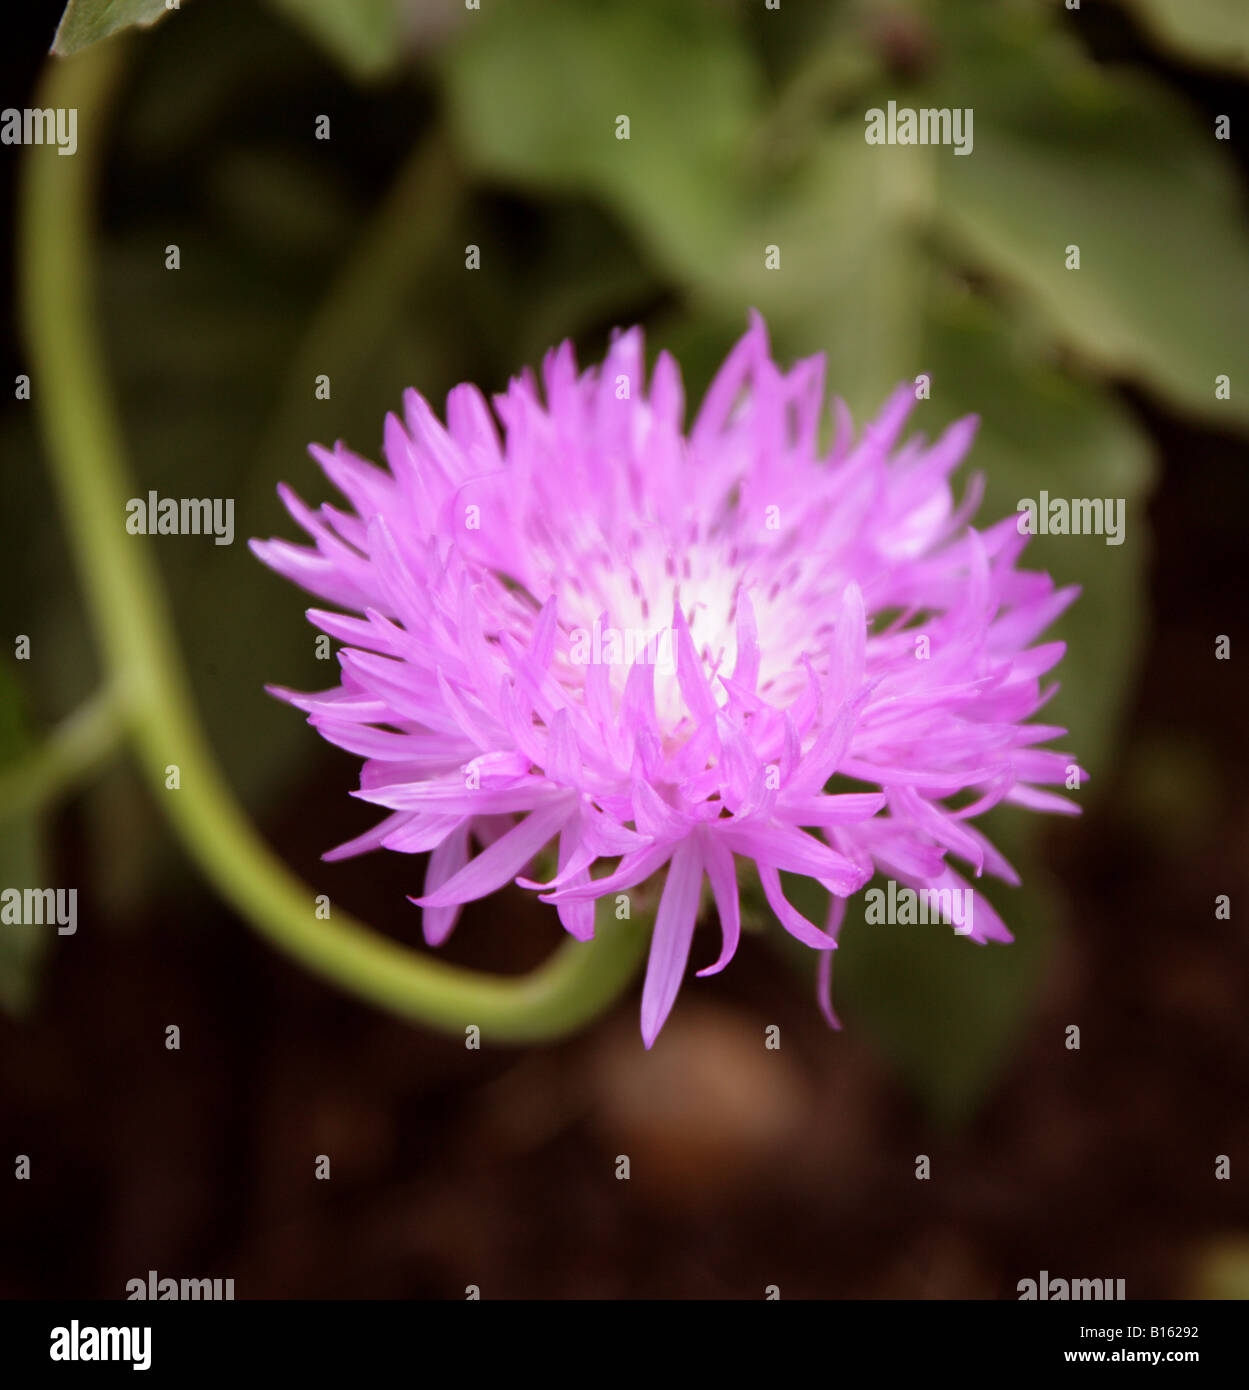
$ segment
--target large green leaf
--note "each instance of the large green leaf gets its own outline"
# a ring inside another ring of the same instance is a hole
[[[1240,0],[1124,0],[1149,31],[1165,46],[1181,56],[1202,63],[1249,73],[1249,7]]]
[[[149,27],[170,12],[164,0],[70,0],[63,13],[54,39],[52,52],[65,57],[86,48],[122,29],[133,27]]]
[[[934,1118],[950,1125],[965,1120],[1009,1066],[1012,1049],[1030,1021],[1055,943],[1062,898],[1036,862],[1017,862],[1026,882],[1017,890],[988,880],[973,882],[973,893],[989,900],[1015,933],[1014,943],[979,946],[954,934],[950,926],[868,924],[864,919],[864,896],[860,893],[849,906],[834,966],[836,1004],[849,1029],[861,1023]]]
[[[1223,425],[1249,428],[1249,395],[1244,378],[1245,323],[1249,320],[1249,240],[1234,170],[1222,144],[1169,89],[1145,76],[1097,67],[1073,40],[1045,22],[1014,11],[985,13],[949,27],[950,57],[932,88],[916,98],[915,105],[974,106],[975,138],[971,155],[941,159],[939,224],[967,263],[991,272],[1041,310],[1055,332],[1093,368],[1141,382],[1176,407]],[[1216,377],[1232,376],[1231,400],[1216,400]],[[1080,269],[1066,268],[1066,247],[1079,246]]]
[[[1028,844],[1034,837],[1025,812],[996,810],[983,826],[1020,872],[1023,887],[1013,889],[995,880],[966,877],[975,895],[972,908],[983,898],[999,912],[1016,937],[1012,943],[979,945],[955,934],[948,924],[880,924],[865,921],[866,891],[887,888],[887,880],[879,876],[848,902],[833,968],[833,1003],[846,1028],[867,1035],[932,1119],[950,1127],[966,1121],[1009,1067],[1012,1050],[1029,1025],[1063,923],[1063,892]],[[812,953],[789,937],[768,915],[751,871],[742,874],[744,921],[767,921],[772,942],[808,977],[813,976]],[[812,921],[823,922],[828,894],[811,880],[783,874],[786,896]]]
[[[770,324],[779,354],[786,357],[822,352],[826,356],[828,389],[846,400],[858,419],[875,412],[899,381],[920,371],[919,350],[928,258],[922,253],[916,235],[931,196],[931,151],[905,148],[886,160],[864,142],[861,129],[843,123],[819,137],[797,169],[777,181],[744,219],[732,257],[722,265],[710,261],[700,269],[699,289],[704,299],[740,318],[746,305],[758,307]],[[768,269],[764,249],[771,246],[779,256],[779,269]]]
[[[615,210],[663,267],[683,278],[698,278],[709,264],[722,264],[734,241],[742,216],[743,158],[757,106],[756,75],[748,50],[730,16],[710,5],[664,5],[608,0],[590,7],[571,0],[537,0],[533,3],[489,7],[473,17],[447,55],[444,67],[452,122],[468,157],[481,172],[538,189],[590,192]],[[628,139],[617,138],[619,117],[628,117]]]
[[[310,38],[349,73],[359,78],[368,78],[381,74],[394,65],[401,53],[402,30],[399,0],[270,0],[270,4],[306,32]]]

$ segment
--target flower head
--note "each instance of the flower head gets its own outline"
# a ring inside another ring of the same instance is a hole
[[[526,371],[490,407],[475,386],[459,385],[447,397],[445,425],[415,390],[384,426],[385,471],[338,446],[311,452],[350,506],[310,509],[283,486],[283,501],[314,544],[252,543],[262,561],[342,611],[310,610],[310,620],[340,642],[341,684],[317,695],[281,691],[329,741],[364,758],[358,796],[390,812],[377,827],[326,856],[335,859],[380,847],[429,855],[421,897],[425,940],[436,946],[452,931],[460,906],[515,880],[553,904],[570,934],[591,937],[596,899],[626,892],[665,870],[642,998],[642,1035],[649,1047],[671,1009],[686,966],[705,881],[720,922],[723,949],[699,974],[720,971],[735,953],[741,922],[736,864],[751,860],[771,910],[793,936],[831,959],[846,901],[878,870],[914,890],[966,890],[949,857],[1017,883],[1013,870],[971,821],[999,800],[1043,810],[1074,811],[1072,803],[1043,787],[1070,779],[1070,757],[1038,747],[1064,730],[1026,722],[1049,697],[1040,680],[1062,658],[1063,643],[1032,644],[1077,594],[1016,565],[1027,540],[1012,516],[980,532],[968,524],[982,491],[976,478],[957,505],[949,481],[973,441],[975,419],[957,421],[933,443],[901,436],[915,393],[901,385],[858,439],[839,400],[832,446],[820,448],[824,362],[808,358],[784,373],[771,359],[764,323],[756,316],[715,377],[687,434],[680,371],[662,352],[646,384],[640,329],[616,334],[602,367],[579,372],[567,342],[544,359],[541,385]],[[812,877],[832,895],[828,920],[812,923],[786,899],[781,872]],[[962,930],[978,941],[1012,939],[997,914],[982,901]],[[543,884],[520,876],[553,843],[554,874]]]

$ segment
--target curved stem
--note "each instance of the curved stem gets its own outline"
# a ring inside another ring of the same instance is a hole
[[[572,1030],[599,1013],[632,979],[647,941],[640,923],[604,922],[593,943],[566,942],[543,967],[524,977],[486,976],[415,953],[336,911],[333,920],[317,920],[314,894],[261,841],[220,774],[197,718],[150,550],[124,530],[127,487],[120,430],[107,389],[90,309],[91,196],[107,114],[122,72],[127,43],[114,39],[49,67],[40,96],[40,106],[79,108],[80,144],[75,158],[57,158],[56,146],[32,147],[24,153],[19,236],[22,312],[33,361],[43,435],[97,635],[123,698],[128,730],[149,783],[188,851],[224,898],[271,941],[311,968],[376,1005],[453,1033],[475,1023],[489,1041],[524,1041],[551,1038]],[[167,790],[171,765],[178,768],[179,790]]]

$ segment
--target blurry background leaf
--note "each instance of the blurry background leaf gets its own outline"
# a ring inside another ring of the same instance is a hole
[[[1053,675],[1062,688],[1040,717],[1067,726],[1071,732],[1061,745],[1074,753],[1095,778],[1080,795],[1096,795],[1098,777],[1111,769],[1116,729],[1135,674],[1142,641],[1150,544],[1146,502],[1154,471],[1149,442],[1129,411],[1110,395],[1059,370],[1017,316],[1013,323],[986,301],[956,290],[944,279],[933,292],[928,319],[925,359],[933,378],[931,402],[919,405],[912,420],[933,436],[954,418],[975,413],[981,420],[968,465],[985,473],[986,493],[979,514],[982,523],[1015,513],[1019,501],[1046,491],[1053,497],[1124,500],[1123,544],[1109,545],[1105,536],[1035,536],[1022,559],[1025,568],[1047,570],[1059,585],[1079,583],[1083,593],[1047,635],[1067,641],[1068,654]]]
[[[701,289],[706,296],[740,317],[743,301],[757,307],[766,316],[781,358],[822,352],[827,360],[827,390],[845,399],[858,421],[871,417],[899,380],[918,373],[928,261],[916,235],[926,216],[934,153],[926,149],[897,149],[895,158],[880,160],[858,126],[842,124],[820,136],[799,167],[767,192],[738,240],[733,259],[723,266],[708,265]],[[769,245],[779,252],[779,269],[769,269],[764,254]]]
[[[1061,929],[1061,889],[1029,846],[1036,836],[1028,813],[1010,808],[994,812],[982,826],[1019,872],[1024,882],[1018,890],[988,877],[977,880],[959,864],[975,895],[990,902],[1014,934],[1014,942],[979,944],[957,936],[948,924],[869,924],[865,919],[867,890],[887,890],[887,879],[879,876],[849,901],[833,962],[833,1006],[845,1026],[867,1036],[890,1063],[931,1119],[953,1128],[969,1118],[1010,1064],[1015,1042],[1029,1027]],[[824,923],[829,895],[814,881],[783,873],[785,894],[812,922]],[[813,955],[772,921],[768,939],[806,979],[814,980]],[[744,914],[752,922],[760,916],[759,896],[750,880],[743,884]]]
[[[69,0],[56,31],[52,52],[62,56],[67,56],[86,48],[120,30],[134,26],[149,27],[170,12],[164,0]]]
[[[1240,0],[1124,0],[1152,35],[1163,45],[1184,58],[1249,74],[1249,7]]]
[[[480,172],[540,190],[588,190],[617,212],[660,265],[681,276],[696,276],[721,261],[742,213],[743,157],[758,110],[758,77],[751,53],[730,13],[710,5],[660,6],[609,0],[590,8],[573,0],[540,0],[533,4],[505,6],[467,27],[444,58],[450,118],[467,154]],[[628,117],[629,139],[617,139],[617,118]]]
[[[292,21],[350,74],[360,78],[376,77],[392,67],[399,58],[401,42],[400,0],[269,0],[270,4]]]
[[[22,922],[9,924],[0,923],[0,1008],[14,1017],[25,1013],[32,1003],[40,969],[50,940],[49,931],[55,933],[56,928]],[[42,848],[44,827],[42,814],[17,817],[0,816],[0,889],[46,888]],[[32,742],[26,732],[18,683],[10,662],[0,662],[0,768],[28,752]]]
[[[976,92],[974,153],[941,159],[939,222],[964,257],[1019,290],[1046,315],[1057,335],[1095,369],[1141,382],[1174,406],[1227,427],[1249,428],[1249,393],[1233,384],[1230,400],[1216,400],[1216,375],[1231,374],[1243,363],[1245,322],[1249,319],[1249,249],[1242,202],[1224,146],[1172,92],[1151,77],[1097,68],[1069,37],[1022,12],[978,11],[950,29],[958,44],[924,104],[960,105],[968,92]],[[1067,246],[1079,246],[1080,269],[1065,268]]]
[[[866,924],[862,893],[850,902],[834,961],[834,1003],[847,1027],[864,1027],[933,1117],[951,1126],[967,1119],[1009,1065],[1016,1040],[1027,1031],[1056,941],[1056,889],[1038,859],[1014,862],[1025,883],[1017,890],[992,880],[969,880],[978,899],[982,892],[1015,934],[1013,943],[979,945],[956,935],[947,925]]]

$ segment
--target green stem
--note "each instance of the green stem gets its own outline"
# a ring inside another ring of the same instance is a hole
[[[28,814],[52,803],[103,763],[122,743],[125,731],[123,703],[115,689],[109,688],[93,695],[55,729],[41,745],[0,769],[0,823]]]
[[[123,528],[128,495],[119,424],[106,385],[90,308],[91,202],[95,172],[101,159],[105,119],[122,74],[126,43],[115,39],[48,67],[39,105],[79,109],[80,144],[74,158],[58,158],[55,146],[31,147],[24,156],[19,235],[23,319],[32,357],[43,435],[97,635],[114,679],[125,692],[126,723],[144,772],[183,843],[221,895],[262,934],[307,966],[380,1007],[453,1033],[475,1023],[486,1040],[512,1042],[548,1039],[571,1031],[596,1016],[632,980],[647,942],[641,923],[606,922],[590,945],[567,941],[544,965],[528,976],[507,978],[471,972],[413,952],[335,910],[333,920],[317,920],[314,894],[260,840],[220,773],[201,729],[174,638],[172,621],[149,549]],[[180,790],[167,790],[168,769],[178,768]]]

